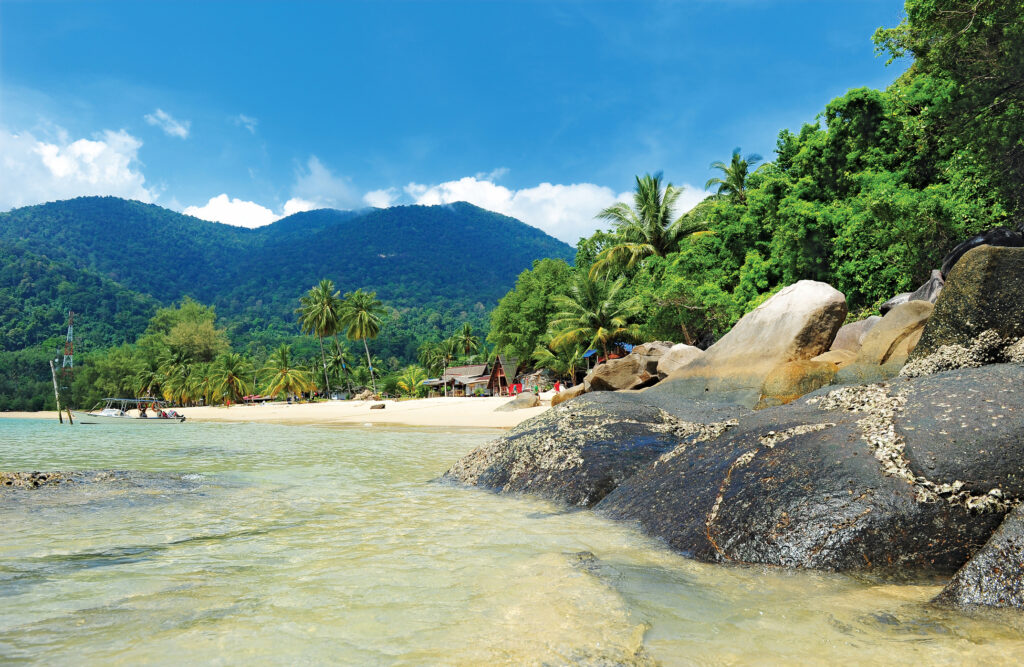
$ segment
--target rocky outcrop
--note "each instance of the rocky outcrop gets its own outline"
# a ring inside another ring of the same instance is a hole
[[[860,350],[864,339],[869,331],[882,319],[880,316],[870,316],[870,317],[842,326],[837,333],[829,349],[832,350],[844,350],[849,351],[855,354]]]
[[[582,383],[556,393],[551,399],[551,406],[553,407],[585,393],[585,385]]]
[[[687,365],[702,355],[704,351],[697,347],[680,343],[674,345],[659,359],[656,371],[660,378],[664,378],[679,369]]]
[[[881,385],[823,390],[796,403],[741,417],[738,425],[715,440],[668,454],[620,485],[596,507],[611,518],[633,521],[677,550],[700,560],[745,562],[833,570],[898,569],[955,570],[987,539],[1011,504],[1024,495],[1019,463],[1024,451],[1024,367],[1000,365]],[[995,396],[992,387],[1004,388]]]
[[[854,362],[857,356],[856,353],[843,349],[834,349],[814,357],[809,361],[826,362],[833,364],[839,369]]]
[[[808,393],[832,383],[836,376],[838,369],[837,365],[828,361],[801,360],[788,362],[773,369],[765,379],[757,407],[761,408],[786,404],[794,401]]]
[[[610,360],[597,366],[586,377],[583,383],[587,391],[615,391],[641,388],[657,382],[660,378],[657,370],[660,359],[672,349],[672,342],[654,341],[635,346],[629,354],[622,358]]]
[[[1024,336],[1024,248],[1000,247],[984,245],[970,250],[958,261],[947,276],[947,283],[935,305],[935,311],[924,330],[913,356],[922,357],[935,352],[941,345],[957,345],[968,347],[984,331],[993,330],[1003,338],[1016,340]]]
[[[1011,512],[981,550],[976,553],[965,566],[958,571],[934,601],[939,604],[958,607],[987,606],[1024,608],[1024,506],[1019,506]]]
[[[829,570],[956,571],[989,537],[1024,492],[1024,365],[1000,364],[869,386],[824,388],[793,403],[756,412],[654,392],[590,394],[547,412],[461,460],[447,478],[506,492],[526,492],[575,505],[592,506],[608,517],[633,522],[687,556],[711,562],[744,562]]]
[[[671,374],[647,393],[667,393],[679,397],[716,402],[726,402],[751,407],[757,405],[765,379],[772,370],[787,362],[809,359],[828,350],[846,315],[847,309],[844,295],[827,284],[813,281],[801,281],[783,289],[741,319],[732,329],[694,361]]]
[[[32,489],[48,486],[57,486],[63,484],[74,483],[69,473],[57,472],[0,472],[0,487]]]
[[[550,409],[513,429],[497,440],[467,455],[445,474],[446,479],[501,492],[525,492],[576,506],[591,506],[643,466],[685,442],[695,443],[720,434],[741,411],[738,407],[691,404],[677,415],[669,414],[662,405],[646,400],[643,395],[606,392],[596,392]]]
[[[969,347],[958,345],[943,345],[936,351],[926,356],[913,358],[901,368],[899,375],[905,377],[919,377],[944,371],[978,367],[1003,361],[1015,361],[1015,353],[1010,349],[1010,342],[1000,337],[995,331],[989,330],[979,335]]]
[[[883,316],[890,310],[896,306],[911,301],[920,300],[935,303],[944,285],[944,281],[943,274],[937,270],[933,270],[930,279],[923,284],[913,292],[901,293],[883,303],[878,307]]]
[[[531,392],[525,392],[518,395],[508,402],[494,409],[497,412],[505,412],[536,407],[540,404],[540,398]]]
[[[371,400],[374,398],[374,394],[372,390],[367,389],[360,392],[353,397],[353,400]]]
[[[935,305],[924,301],[911,301],[894,307],[875,325],[866,334],[860,349],[854,362],[842,368],[837,375],[837,382],[844,384],[867,384],[882,381],[896,376],[919,341],[925,326],[934,309]]]

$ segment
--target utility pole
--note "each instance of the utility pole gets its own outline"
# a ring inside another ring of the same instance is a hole
[[[59,389],[53,360],[50,360],[49,364],[51,369],[51,373],[55,395],[58,417],[61,424],[63,424],[63,419],[61,415],[61,407],[60,402]]]
[[[61,386],[70,393],[73,379],[73,322],[74,312],[69,310],[67,335],[64,346],[63,355],[61,377]],[[65,400],[65,405],[70,423],[73,424],[73,420],[70,408],[70,402]]]

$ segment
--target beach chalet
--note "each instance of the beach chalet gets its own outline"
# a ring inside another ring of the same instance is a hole
[[[510,385],[515,383],[518,367],[518,361],[516,358],[499,355],[496,359],[491,369],[487,385],[489,392],[492,396],[508,395]]]
[[[451,391],[452,396],[471,396],[477,393],[481,389],[485,391],[490,377],[487,364],[474,364],[447,368],[442,378],[428,380],[423,383],[431,388],[443,391],[448,387]]]

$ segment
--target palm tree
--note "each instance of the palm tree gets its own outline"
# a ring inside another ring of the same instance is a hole
[[[546,346],[540,345],[532,355],[537,368],[546,368],[552,370],[557,376],[567,378],[575,384],[577,372],[586,366],[585,354],[586,348],[577,344],[553,348]]]
[[[364,344],[373,390],[376,394],[376,387],[373,375],[373,367],[367,343],[368,338],[376,338],[379,333],[382,317],[386,312],[382,302],[376,299],[376,292],[368,292],[358,289],[355,293],[346,293],[339,311],[339,323],[347,329],[346,334],[350,340],[362,340]]]
[[[283,392],[287,394],[299,394],[310,389],[311,384],[309,376],[306,372],[295,367],[291,355],[291,346],[283,343],[271,354],[262,370],[267,382],[267,387],[265,391],[268,395],[277,396]]]
[[[252,376],[253,371],[251,362],[240,354],[229,352],[220,355],[215,361],[211,370],[211,379],[213,383],[213,393],[214,397],[236,402],[240,402],[244,396],[251,391],[251,384],[249,380]]]
[[[624,275],[613,282],[592,279],[581,274],[570,288],[567,295],[557,295],[553,301],[559,309],[550,322],[551,346],[555,348],[578,344],[594,349],[600,347],[606,360],[608,356],[607,347],[610,343],[634,340],[639,336],[639,326],[632,321],[639,309],[634,299],[623,299],[620,293],[625,283]]]
[[[682,239],[704,229],[706,224],[688,219],[684,215],[674,219],[675,206],[683,190],[668,183],[662,189],[662,173],[636,177],[636,188],[633,207],[623,202],[616,203],[600,212],[596,218],[612,222],[617,242],[601,251],[590,270],[591,278],[608,273],[613,266],[624,264],[628,268],[651,256],[663,257],[678,250]]]
[[[427,379],[427,374],[425,369],[419,366],[412,365],[406,367],[402,372],[397,381],[397,387],[408,394],[409,396],[413,396],[422,385],[422,382]]]
[[[313,333],[318,337],[321,354],[321,360],[327,392],[330,396],[330,388],[327,372],[326,357],[323,344],[323,337],[336,335],[340,325],[340,305],[339,292],[335,290],[334,282],[328,279],[322,279],[319,284],[311,288],[307,294],[300,298],[301,307],[295,311],[300,314],[300,322],[303,333]]]
[[[333,350],[327,358],[327,367],[331,374],[337,377],[344,377],[348,386],[348,389],[351,393],[351,384],[350,373],[352,364],[349,355],[349,351],[344,348],[336,339]]]
[[[478,351],[480,347],[480,341],[479,337],[474,335],[471,324],[467,322],[463,324],[463,328],[452,337],[458,348],[462,350],[465,356],[468,357],[470,353]]]
[[[725,178],[714,177],[708,180],[704,189],[710,189],[717,185],[716,195],[730,195],[739,203],[745,203],[745,187],[749,169],[762,160],[761,156],[757,154],[750,154],[742,159],[739,148],[734,148],[729,166],[720,161],[713,162],[710,168],[720,170]]]
[[[442,368],[440,349],[440,344],[435,341],[425,341],[417,348],[417,358],[420,363],[430,374],[433,374]]]

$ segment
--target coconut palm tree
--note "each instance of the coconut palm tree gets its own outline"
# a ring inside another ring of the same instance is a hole
[[[425,369],[419,366],[412,365],[406,367],[398,377],[397,387],[408,395],[413,396],[422,385],[422,382],[427,379],[427,373]]]
[[[473,352],[479,351],[480,345],[480,338],[474,334],[470,323],[466,322],[461,329],[453,336],[454,342],[458,348],[462,350],[463,354],[467,357]]]
[[[370,378],[374,393],[376,393],[376,386],[373,374],[373,367],[368,346],[367,339],[376,338],[379,333],[383,316],[386,312],[382,302],[376,299],[376,292],[368,292],[358,289],[355,293],[346,293],[339,311],[339,321],[342,327],[346,328],[346,336],[351,340],[362,340],[370,373]]]
[[[229,401],[240,402],[244,396],[251,391],[250,379],[253,373],[252,365],[250,361],[238,353],[227,352],[220,355],[215,361],[211,369],[211,379],[213,383],[213,394],[215,398]]]
[[[332,351],[327,358],[327,368],[334,377],[344,377],[350,392],[351,392],[351,364],[350,353],[336,340]]]
[[[584,356],[586,348],[577,344],[573,344],[553,349],[549,346],[539,345],[532,356],[537,368],[546,368],[552,370],[557,376],[566,378],[575,384],[577,373],[586,366],[586,360]]]
[[[278,396],[282,393],[288,394],[299,394],[310,389],[311,384],[309,374],[296,367],[291,355],[291,345],[281,344],[268,358],[261,372],[267,383],[266,394],[272,396]]]
[[[590,270],[591,277],[607,274],[613,267],[623,265],[629,268],[651,256],[663,257],[678,250],[682,239],[705,229],[705,223],[692,221],[685,216],[674,217],[676,204],[683,190],[669,183],[662,187],[662,173],[637,177],[633,206],[619,202],[601,211],[596,218],[612,222],[616,242],[600,252]]]
[[[417,358],[421,365],[432,375],[438,372],[442,367],[442,363],[440,351],[440,344],[436,341],[425,341],[417,348]]]
[[[295,311],[300,314],[300,324],[304,333],[312,333],[316,335],[319,341],[324,379],[328,395],[330,394],[326,357],[323,344],[323,337],[336,335],[340,327],[340,305],[339,292],[335,290],[334,282],[328,279],[323,279],[300,299],[301,307]]]
[[[730,164],[726,165],[723,161],[712,162],[711,168],[720,170],[725,178],[714,177],[708,180],[704,189],[709,189],[717,185],[716,195],[731,195],[738,203],[745,203],[745,187],[750,168],[751,168],[763,159],[757,154],[750,154],[743,158],[740,153],[740,148],[735,148],[732,154]]]
[[[624,299],[621,292],[625,283],[624,275],[612,282],[580,275],[565,295],[557,295],[553,302],[559,309],[550,322],[551,347],[558,348],[579,344],[594,349],[600,348],[606,360],[608,356],[608,344],[632,341],[639,337],[639,326],[633,321],[639,308],[634,299]]]

